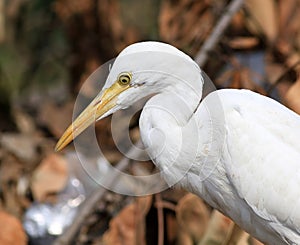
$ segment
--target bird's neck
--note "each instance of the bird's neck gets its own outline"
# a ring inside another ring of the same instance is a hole
[[[162,101],[161,105],[165,105],[167,109],[171,110],[173,114],[178,121],[180,126],[182,126],[187,123],[197,109],[200,103],[202,96],[202,91],[204,82],[200,71],[195,69],[190,72],[188,77],[189,77],[188,81],[183,78],[179,80],[174,80],[166,87],[164,91],[161,92],[160,100]]]
[[[141,137],[150,156],[154,162],[162,171],[168,184],[172,185],[181,180],[188,179],[184,177],[188,172],[198,177],[200,182],[209,178],[215,170],[218,164],[221,153],[224,140],[224,122],[220,121],[224,117],[222,114],[222,107],[218,100],[218,96],[215,91],[208,96],[200,103],[202,91],[200,89],[202,82],[199,87],[195,86],[185,86],[181,84],[177,84],[150,99],[144,107],[140,120]],[[191,185],[188,183],[184,183],[186,187]],[[221,173],[224,170],[220,169]]]
[[[150,156],[156,165],[163,171],[169,185],[175,184],[188,171],[190,166],[184,162],[192,164],[197,154],[197,144],[193,144],[193,139],[197,130],[196,122],[192,120],[194,113],[200,102],[202,93],[202,80],[199,72],[199,78],[195,75],[192,83],[180,82],[175,82],[153,97],[147,102],[143,109],[140,119],[140,129],[143,142]]]

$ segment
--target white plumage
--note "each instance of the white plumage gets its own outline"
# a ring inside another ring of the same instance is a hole
[[[156,94],[146,104],[141,115],[140,122],[141,136],[149,154],[160,169],[168,185],[174,185],[179,181],[184,188],[198,195],[213,207],[230,217],[240,226],[255,237],[267,244],[300,244],[300,116],[270,98],[245,90],[224,89],[212,92],[202,100],[203,78],[201,71],[195,62],[185,54],[170,45],[156,42],[144,42],[130,45],[118,56],[111,70],[104,88],[91,104],[73,124],[75,137],[92,122],[91,115],[95,115],[98,120],[118,110],[129,106],[139,99],[152,94]],[[58,143],[57,148],[59,150],[72,140],[72,126],[66,132]],[[126,80],[121,81],[125,73]]]

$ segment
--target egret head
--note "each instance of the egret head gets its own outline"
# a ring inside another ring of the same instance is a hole
[[[110,71],[105,84],[102,89],[92,102],[88,106],[67,129],[56,145],[57,152],[62,149],[70,142],[90,125],[94,122],[103,118],[111,114],[120,109],[126,108],[138,100],[151,94],[158,93],[170,86],[176,86],[175,79],[184,80],[188,75],[193,80],[197,80],[196,76],[200,76],[200,69],[194,61],[188,56],[174,47],[165,43],[155,42],[141,42],[129,46],[122,51],[116,59]],[[195,74],[195,77],[191,77],[191,74]]]

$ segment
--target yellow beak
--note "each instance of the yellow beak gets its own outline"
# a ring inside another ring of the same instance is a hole
[[[130,85],[122,85],[117,82],[115,82],[112,86],[105,90],[92,101],[85,109],[76,119],[66,130],[57,143],[54,151],[59,151],[66,147],[69,143],[85,130],[88,127],[103,115],[111,109],[116,106],[117,98],[120,93],[124,91],[130,87]]]

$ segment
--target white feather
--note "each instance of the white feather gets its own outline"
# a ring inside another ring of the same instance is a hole
[[[167,182],[172,185],[180,181],[181,185],[190,191],[196,193],[212,206],[230,217],[240,226],[254,236],[267,244],[300,244],[300,116],[273,100],[253,92],[242,90],[225,89],[212,92],[201,103],[203,79],[199,67],[184,53],[169,45],[156,42],[144,42],[129,46],[118,56],[111,70],[104,89],[112,85],[120,73],[126,71],[132,74],[132,86],[119,95],[116,107],[107,112],[105,116],[117,110],[129,106],[137,100],[154,93],[158,93],[145,106],[140,119],[140,127],[142,139],[155,163],[162,171]]]

